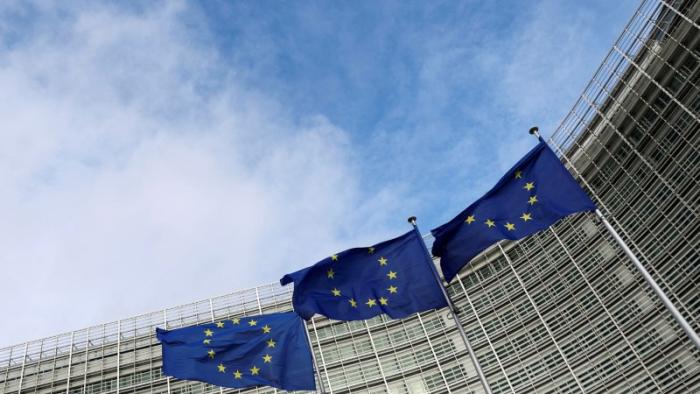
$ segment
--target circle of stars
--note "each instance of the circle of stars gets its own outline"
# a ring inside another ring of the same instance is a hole
[[[478,220],[473,213],[467,215],[464,221],[465,225],[471,225]],[[489,229],[496,228],[496,221],[492,218],[486,218],[483,224]],[[532,213],[530,212],[523,212],[519,218],[521,219],[523,223],[533,220]],[[516,224],[509,221],[506,221],[503,225],[506,231],[512,232],[516,230]],[[531,194],[526,202],[532,207],[539,202],[536,194]],[[530,192],[535,188],[535,182],[525,182],[523,189]],[[514,178],[517,180],[523,178],[523,172],[517,169],[514,173]]]
[[[227,327],[225,321],[219,321],[208,327],[203,331],[204,337],[202,344],[211,345],[216,333],[213,329],[222,329]],[[276,348],[277,343],[273,338],[269,338],[265,342],[268,352],[261,356],[262,365],[271,364],[272,366],[273,356],[270,351]],[[241,326],[241,323],[247,323],[247,327],[252,328],[257,327],[258,321],[252,318],[244,321],[239,317],[235,317],[230,320],[231,325],[230,327]],[[237,369],[230,374],[236,380],[240,380],[244,378],[246,370]],[[256,365],[253,365],[247,370],[251,376],[255,376],[260,375],[262,369]],[[271,335],[272,327],[268,324],[260,328],[262,335]],[[218,372],[225,374],[228,368],[223,362],[219,362],[216,366]],[[210,360],[217,358],[217,352],[210,348],[206,353]]]
[[[397,294],[399,289],[396,286],[392,285],[385,289],[388,291],[387,297],[383,296],[376,298],[369,298],[364,304],[370,309],[376,306],[389,306],[389,300],[388,295]],[[390,262],[389,259],[382,255],[381,255],[375,260],[380,268],[388,266]],[[358,308],[360,303],[355,298],[346,296],[350,308]],[[342,291],[336,287],[334,287],[328,291],[334,297],[343,297]],[[398,277],[398,273],[390,269],[386,274],[387,280],[396,280]],[[327,279],[331,280],[335,279],[337,273],[333,268],[329,268],[326,272]],[[330,262],[338,262],[341,260],[339,254],[334,254],[330,256]],[[376,247],[367,247],[367,255],[374,255],[376,251]]]

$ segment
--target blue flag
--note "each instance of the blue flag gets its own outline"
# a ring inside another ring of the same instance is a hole
[[[163,371],[165,375],[181,379],[200,381],[223,387],[239,388],[264,385],[287,390],[315,390],[315,385],[312,359],[303,321],[294,312],[288,312],[235,318],[214,323],[171,330],[157,329],[157,338],[162,344]]]
[[[420,311],[443,307],[447,305],[437,281],[433,273],[432,260],[417,230],[413,230],[401,236],[369,247],[349,249],[324,259],[312,266],[284,276],[281,280],[282,285],[294,282],[293,304],[295,311],[302,317],[308,320],[316,313],[338,320],[365,320],[384,313],[393,318],[401,318]]]
[[[449,222],[431,231],[435,238],[432,250],[433,255],[440,257],[442,270],[446,280],[450,281],[473,258],[494,243],[503,239],[520,239],[550,226],[563,217],[578,212],[596,210],[595,205],[543,140],[501,178],[493,188]]]

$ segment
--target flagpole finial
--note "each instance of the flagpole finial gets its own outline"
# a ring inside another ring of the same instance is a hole
[[[407,220],[411,225],[416,226],[416,224],[417,218],[414,216],[410,216]]]
[[[539,138],[540,138],[539,129],[537,126],[534,126],[529,129],[529,134],[534,135]]]

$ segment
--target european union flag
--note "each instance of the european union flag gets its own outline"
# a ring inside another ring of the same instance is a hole
[[[494,243],[503,239],[519,239],[546,228],[565,216],[578,212],[596,210],[595,205],[543,140],[511,168],[492,189],[449,222],[431,231],[435,238],[432,250],[433,255],[441,257],[441,267],[446,280],[450,281],[473,258]]]
[[[181,379],[201,381],[224,387],[239,388],[262,385],[270,386],[286,390],[315,390],[315,385],[312,359],[303,321],[294,312],[288,312],[235,318],[214,323],[171,330],[157,329],[157,336],[162,345],[163,371],[165,375]]]
[[[296,312],[307,321],[316,313],[338,320],[364,320],[386,312],[391,318],[401,318],[420,311],[443,307],[447,305],[438,283],[433,273],[432,260],[427,251],[420,235],[415,229],[401,236],[369,247],[355,248],[340,252],[322,260],[314,265],[293,273],[285,275],[281,280],[282,286],[294,281],[293,305]]]

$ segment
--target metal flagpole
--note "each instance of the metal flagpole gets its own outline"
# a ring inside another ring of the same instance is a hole
[[[609,233],[623,250],[647,283],[661,300],[664,305],[689,338],[694,344],[699,351],[700,349],[700,338],[690,325],[653,278],[618,233],[609,222],[599,209],[595,209],[595,214],[601,221]],[[542,141],[537,127],[533,127],[528,131]]]
[[[563,150],[555,144],[552,138],[547,139],[553,144],[550,147],[561,155],[562,157],[570,167],[573,172],[574,177],[578,177],[586,188],[591,193],[602,209],[603,212],[611,212],[611,210],[607,207],[602,199],[596,192],[583,175],[578,171],[569,158],[568,158]],[[631,238],[624,228],[620,228],[622,235]],[[663,277],[659,276],[663,286],[664,285],[670,287]],[[682,309],[689,314],[691,313],[685,305],[681,305]],[[645,259],[644,253],[640,250],[639,252],[641,257]],[[618,227],[620,227],[619,221],[615,220],[613,216],[612,222],[617,222]]]
[[[461,322],[457,314],[457,310],[448,294],[441,278],[437,270],[432,262],[432,257],[421,237],[420,237],[423,248],[430,261],[430,266],[437,282],[438,282],[439,286],[451,312],[459,332],[465,344],[472,362],[477,372],[480,381],[486,394],[491,394],[492,392],[484,374],[480,364],[470,344]],[[408,217],[408,221],[417,232],[418,230],[416,223],[417,218],[414,216]]]
[[[325,392],[324,389],[322,378],[316,359],[313,346],[308,330],[308,326],[306,322],[304,322],[304,329],[309,346],[312,358],[314,368],[320,387],[317,387],[316,391],[318,394],[322,394]]]
[[[671,314],[694,344],[699,351],[700,349],[700,338],[689,324],[649,273],[613,227],[598,208],[595,212],[608,231],[630,259],[647,283],[654,291]]]

